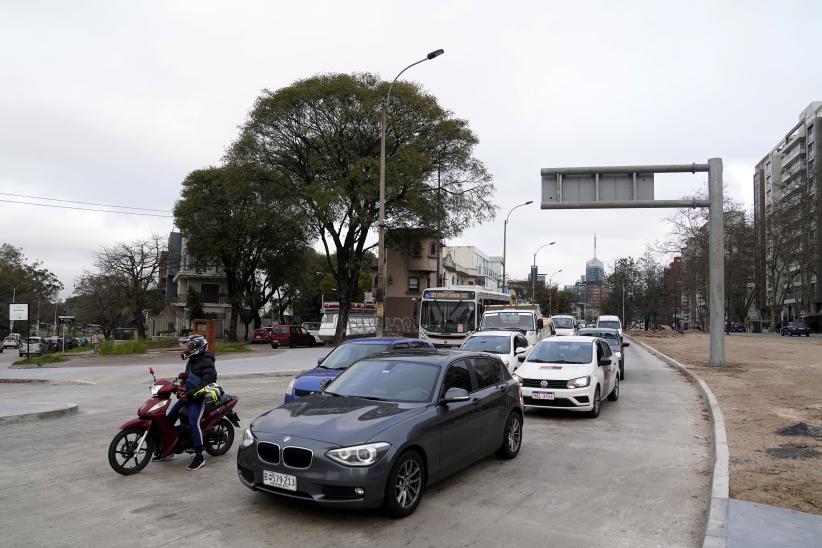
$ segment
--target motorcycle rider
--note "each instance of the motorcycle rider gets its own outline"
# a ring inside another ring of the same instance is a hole
[[[185,351],[181,354],[182,360],[188,360],[185,372],[179,374],[178,378],[185,382],[186,392],[172,407],[167,415],[170,424],[174,425],[182,408],[187,405],[189,427],[194,447],[195,455],[186,469],[192,471],[197,470],[206,464],[203,454],[203,441],[200,423],[205,406],[203,401],[206,393],[203,389],[209,385],[216,382],[217,376],[215,365],[215,355],[208,351],[207,339],[199,335],[188,337],[185,343]],[[156,456],[153,460],[169,460],[174,454],[165,459]]]

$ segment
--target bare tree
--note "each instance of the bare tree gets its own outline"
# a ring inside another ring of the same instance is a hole
[[[149,240],[139,240],[129,243],[120,242],[109,248],[104,248],[96,254],[96,265],[102,275],[116,279],[121,286],[139,338],[145,338],[146,331],[144,311],[155,308],[159,302],[158,277],[161,254],[164,250],[163,239],[158,235],[153,235]]]
[[[772,203],[765,215],[765,224],[767,248],[764,259],[771,331],[775,330],[779,316],[786,298],[793,295],[793,287],[800,273],[799,264],[804,251],[797,241],[796,220],[797,212],[792,210],[789,203]]]

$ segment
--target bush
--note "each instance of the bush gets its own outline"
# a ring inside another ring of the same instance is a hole
[[[221,343],[217,342],[215,352],[219,353],[222,352],[250,352],[251,350],[246,343],[239,342],[233,343]]]
[[[101,344],[100,350],[100,354],[105,355],[117,355],[140,354],[144,354],[149,346],[145,340],[132,340],[119,342],[115,341],[107,340]]]
[[[59,354],[45,354],[40,356],[30,357],[16,361],[11,365],[35,365],[39,366],[45,364],[66,362],[69,359]]]

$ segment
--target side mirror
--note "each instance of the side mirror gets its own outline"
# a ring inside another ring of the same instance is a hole
[[[324,392],[325,388],[335,379],[328,377],[321,379],[320,386],[320,390]]]
[[[444,396],[439,403],[445,403],[443,404],[468,401],[470,398],[467,390],[460,388],[456,387],[452,387],[447,390]]]
[[[625,342],[623,342],[621,346],[624,348],[625,347],[629,347],[630,345],[629,343]]]
[[[544,328],[544,321],[542,318],[538,318],[536,323],[538,331]]]
[[[521,353],[516,355],[517,359],[520,363],[523,363],[525,361],[526,357],[526,353]]]
[[[527,352],[527,348],[525,347],[518,347],[520,348],[516,348],[514,354],[517,355],[522,354]]]
[[[155,373],[155,371],[152,366],[151,368],[150,366],[149,371],[151,375],[154,375]]]
[[[607,366],[611,365],[611,359],[609,358],[600,358],[598,361],[598,365],[601,366]]]

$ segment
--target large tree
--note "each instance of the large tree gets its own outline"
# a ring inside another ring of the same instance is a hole
[[[9,304],[13,297],[16,302],[25,303],[30,303],[30,321],[36,319],[32,316],[35,312],[33,302],[48,299],[56,295],[64,287],[60,280],[38,261],[32,261],[25,256],[22,249],[4,242],[0,247],[0,322],[4,328],[8,318]]]
[[[124,280],[121,276],[83,272],[75,286],[75,297],[71,298],[77,318],[78,323],[88,323],[100,325],[106,337],[111,338],[115,328],[122,326],[123,319],[129,312],[129,301]]]
[[[343,337],[350,307],[358,286],[370,231],[375,228],[379,209],[380,108],[386,108],[388,119],[386,138],[386,224],[389,229],[411,227],[440,228],[441,238],[453,237],[471,225],[494,217],[495,208],[490,200],[494,188],[483,164],[472,155],[478,141],[466,121],[456,118],[416,84],[401,81],[394,85],[390,104],[384,105],[389,84],[370,74],[329,74],[301,80],[275,92],[266,91],[257,100],[238,138],[226,158],[230,163],[255,165],[278,175],[312,223],[323,244],[328,267],[336,281],[337,298],[341,304],[341,315],[337,325],[337,339]]]
[[[154,235],[149,239],[118,243],[111,247],[103,248],[96,255],[96,265],[100,275],[114,279],[121,289],[128,305],[133,324],[136,328],[138,337],[142,339],[146,337],[145,311],[157,311],[161,302],[158,284],[158,276],[161,260],[161,254],[165,250],[162,238],[158,235]]]
[[[267,261],[286,261],[304,246],[310,232],[293,199],[289,188],[276,173],[260,169],[252,165],[230,164],[191,172],[184,180],[182,194],[174,209],[176,223],[186,237],[186,249],[202,265],[217,263],[223,268],[226,277],[228,298],[231,305],[229,328],[229,339],[236,340],[239,315],[244,308],[250,311],[245,317],[255,318],[256,308],[263,305],[276,287],[260,285],[260,271]]]

